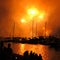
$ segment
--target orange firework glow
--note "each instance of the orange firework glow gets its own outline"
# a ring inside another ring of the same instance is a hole
[[[37,16],[39,12],[38,11],[36,8],[31,8],[27,10],[28,15],[32,17],[36,16],[36,14]]]
[[[22,29],[24,29],[23,32],[24,35],[28,37],[28,36],[32,36],[32,33],[33,33],[34,36],[36,36],[36,35],[38,32],[36,33],[36,31],[38,28],[36,29],[37,25],[39,25],[41,23],[43,24],[44,21],[44,18],[45,18],[46,14],[44,11],[42,12],[37,9],[37,8],[34,8],[34,7],[33,8],[32,7],[27,9],[26,11],[27,13],[23,16],[22,17],[24,17],[24,18],[22,18],[20,20],[21,23],[23,24],[21,26],[23,26]],[[32,25],[34,23],[34,25],[33,25],[33,30],[34,30],[34,32],[32,32]],[[31,34],[30,32],[32,32]],[[46,33],[47,35],[49,35]],[[26,33],[28,33],[26,34]],[[24,25],[24,26],[23,25]],[[26,28],[26,29],[25,29]],[[24,34],[25,33],[25,34]]]
[[[21,23],[25,23],[27,21],[25,19],[21,19]]]

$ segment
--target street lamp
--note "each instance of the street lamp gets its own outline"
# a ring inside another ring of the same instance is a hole
[[[30,18],[31,17],[33,19],[32,22],[32,37],[33,39],[33,34],[34,36],[33,31],[34,19],[38,14],[39,13],[37,9],[35,8],[31,8],[27,10],[27,12]]]

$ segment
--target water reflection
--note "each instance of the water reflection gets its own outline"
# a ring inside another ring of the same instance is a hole
[[[27,51],[30,53],[32,51],[38,54],[38,55],[41,54],[43,59],[44,60],[60,60],[60,51],[56,52],[58,51],[56,51],[52,48],[53,49],[49,48],[49,46],[42,45],[38,44],[37,45],[29,44],[25,44],[15,43],[11,43],[12,46],[10,47],[12,48],[14,53],[21,54],[22,56],[24,52]],[[7,46],[7,43],[5,43],[5,46]]]

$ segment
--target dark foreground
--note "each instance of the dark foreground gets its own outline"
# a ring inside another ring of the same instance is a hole
[[[39,54],[39,56],[35,53],[31,51],[29,54],[28,51],[26,51],[22,54],[24,55],[21,55],[13,53],[13,51],[11,47],[11,44],[8,44],[8,47],[5,47],[3,43],[4,42],[0,42],[0,60],[43,60],[41,54]]]

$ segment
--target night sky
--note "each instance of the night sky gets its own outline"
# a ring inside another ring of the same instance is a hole
[[[30,31],[31,26],[30,28],[28,27],[32,25],[28,23],[29,26],[26,25],[28,24],[23,25],[25,24],[22,25],[20,21],[20,20],[24,15],[26,18],[26,12],[27,8],[31,8],[29,7],[34,6],[40,11],[45,11],[47,14],[45,19],[43,20],[47,20],[47,29],[51,30],[51,34],[50,32],[51,35],[60,36],[60,0],[0,0],[0,35],[1,37],[5,37],[10,36],[10,38],[13,34],[13,29],[15,25],[15,29],[14,32],[15,36],[28,36],[28,35]],[[40,35],[42,31],[40,33],[41,28],[39,29],[38,30],[38,34]],[[40,25],[40,23],[38,23],[38,27],[42,27]],[[43,22],[41,24],[42,25],[45,23]]]

